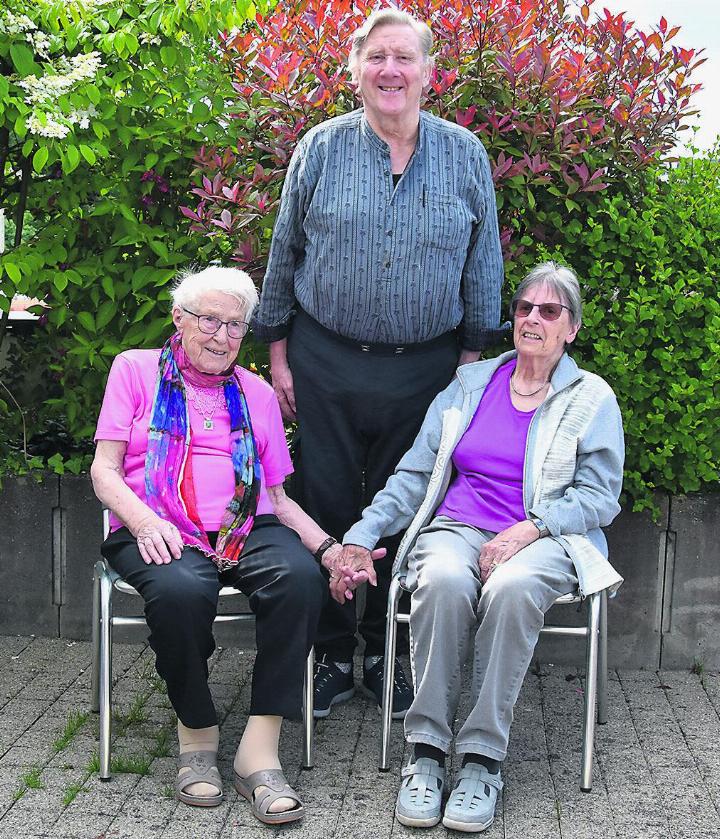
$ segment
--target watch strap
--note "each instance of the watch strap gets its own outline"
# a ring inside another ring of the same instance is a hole
[[[535,517],[530,519],[535,526],[539,532],[539,538],[543,538],[549,536],[550,534],[548,527],[542,519]]]
[[[313,554],[314,558],[320,563],[324,554],[332,545],[337,544],[337,540],[333,537],[329,537],[324,540]]]

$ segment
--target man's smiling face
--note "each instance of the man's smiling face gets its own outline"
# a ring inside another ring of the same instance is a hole
[[[423,56],[419,38],[411,26],[400,24],[380,25],[373,29],[364,45],[360,56],[356,81],[358,85],[368,119],[371,124],[393,118],[402,118],[418,114],[423,90],[429,82],[431,65]]]

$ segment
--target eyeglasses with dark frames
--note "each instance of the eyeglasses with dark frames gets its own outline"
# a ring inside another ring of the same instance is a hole
[[[537,304],[524,299],[517,299],[512,301],[511,308],[511,313],[513,316],[518,315],[522,317],[526,317],[530,315],[533,309],[537,308],[540,315],[544,320],[551,321],[557,320],[565,309],[572,313],[571,307],[558,303],[551,302]]]
[[[244,337],[247,333],[249,328],[249,324],[243,321],[234,320],[228,321],[224,321],[212,315],[201,315],[183,307],[183,311],[198,318],[198,327],[200,331],[206,334],[216,334],[225,324],[228,337],[234,339],[239,339]]]

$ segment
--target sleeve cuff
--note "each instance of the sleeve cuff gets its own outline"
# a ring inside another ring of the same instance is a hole
[[[510,321],[506,321],[499,328],[492,328],[482,329],[470,335],[464,334],[461,330],[460,345],[462,349],[472,351],[481,351],[488,347],[498,343],[504,339],[512,329],[512,325]]]
[[[368,550],[373,550],[377,542],[377,539],[373,539],[371,535],[363,532],[362,528],[357,525],[347,531],[342,540],[342,545],[351,544],[366,548]]]
[[[251,320],[251,327],[254,337],[259,341],[263,343],[270,343],[281,340],[287,337],[290,331],[291,321],[291,316],[288,316],[287,320],[279,324],[273,325],[262,324],[255,316]]]

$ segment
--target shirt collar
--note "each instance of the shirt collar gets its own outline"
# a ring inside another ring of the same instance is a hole
[[[379,137],[372,127],[367,119],[364,109],[361,108],[361,120],[360,122],[362,135],[374,146],[385,153],[389,155],[389,146],[383,139]],[[424,144],[424,139],[426,131],[427,114],[422,109],[420,113],[418,137],[415,148],[414,156],[421,151]]]

